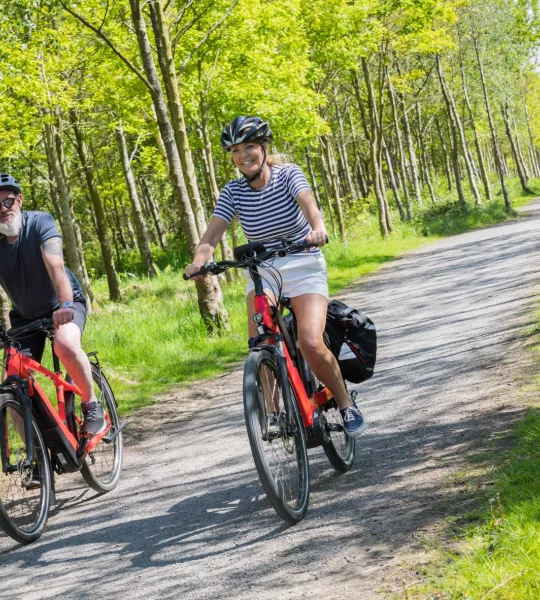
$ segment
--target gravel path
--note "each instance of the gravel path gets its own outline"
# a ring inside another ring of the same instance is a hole
[[[286,528],[268,507],[256,477],[242,418],[241,370],[169,395],[158,405],[145,409],[132,417],[131,443],[126,446],[124,476],[117,490],[100,498],[82,486],[78,474],[60,478],[62,507],[52,515],[42,540],[26,548],[0,536],[0,598],[13,600],[110,598],[203,600],[233,598],[238,600],[318,597],[328,600],[383,598],[414,577],[414,565],[426,560],[422,540],[460,505],[463,490],[451,477],[470,453],[480,453],[521,414],[518,386],[522,373],[530,367],[528,353],[523,350],[531,325],[540,265],[540,204],[537,200],[520,220],[446,239],[393,262],[359,286],[354,286],[339,297],[369,313],[379,328],[380,345],[377,375],[357,389],[370,429],[359,439],[357,465],[344,476],[333,472],[320,448],[310,451],[312,490],[310,509],[303,523]]]

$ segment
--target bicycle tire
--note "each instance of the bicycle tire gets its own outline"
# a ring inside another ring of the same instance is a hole
[[[294,429],[292,436],[286,429],[286,417],[282,390],[283,386],[278,365],[273,355],[267,349],[250,353],[245,365],[243,387],[245,420],[251,449],[258,475],[269,502],[281,518],[289,524],[295,524],[305,516],[309,504],[310,486],[309,466],[304,426],[302,422],[292,388],[292,422]],[[279,420],[279,435],[270,439],[267,434],[268,400],[273,404]],[[272,397],[265,400],[265,388],[273,391],[266,395]],[[284,469],[281,463],[281,456],[288,466]],[[287,379],[286,385],[291,385]]]
[[[323,441],[322,446],[327,457],[332,466],[339,472],[344,473],[348,471],[353,465],[355,456],[356,440],[346,434],[343,428],[343,421],[335,400],[332,399],[320,406],[320,410],[322,417],[322,425],[324,428],[324,438],[328,441]],[[302,379],[305,387],[309,394],[314,393],[323,386],[317,378],[305,359],[300,355],[299,363],[301,367]],[[336,430],[338,426],[341,430]]]
[[[23,469],[22,465],[26,458],[26,448],[24,432],[23,408],[17,398],[12,393],[0,393],[0,416],[3,420],[9,448],[10,464],[19,466],[15,472],[5,474],[0,467],[0,526],[11,538],[23,544],[28,544],[38,539],[44,531],[48,518],[50,504],[52,481],[48,452],[39,425],[32,414],[32,426],[34,441],[34,468]]]
[[[109,492],[117,486],[121,473],[123,453],[122,431],[109,443],[101,440],[91,452],[86,456],[81,469],[81,474],[88,485],[94,490],[101,494]],[[113,435],[120,425],[116,401],[110,385],[100,369],[92,363],[92,374],[97,398],[109,416],[111,423],[111,428],[107,436]]]
[[[340,412],[334,399],[333,398],[320,407],[321,413],[324,417],[327,436],[326,437],[328,441],[324,441],[322,445],[325,453],[329,461],[336,470],[341,473],[347,472],[352,466],[354,462],[356,449],[356,442],[355,438],[348,436],[343,429],[343,421]],[[335,425],[340,426],[341,430],[335,431],[328,427]]]

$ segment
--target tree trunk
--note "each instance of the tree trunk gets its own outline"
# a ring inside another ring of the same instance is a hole
[[[186,188],[179,155],[167,109],[163,92],[154,61],[144,18],[141,7],[140,0],[130,0],[130,6],[132,19],[137,38],[144,70],[151,87],[151,95],[161,136],[166,150],[171,182],[180,211],[181,223],[190,253],[192,256],[200,238]],[[221,288],[217,279],[207,276],[196,282],[199,310],[209,332],[215,331],[228,330],[230,327],[228,314],[223,304]]]
[[[206,182],[208,195],[212,212],[215,208],[219,197],[219,190],[215,176],[214,163],[211,140],[208,125],[207,105],[203,94],[201,92],[200,99],[200,104],[201,124],[199,128],[199,133],[202,143],[202,148],[203,170]],[[222,254],[223,260],[234,260],[233,251],[228,242],[226,234],[224,234],[219,242]],[[237,271],[231,269],[225,272],[225,276],[228,281],[235,279]]]
[[[126,139],[121,120],[117,126],[116,132],[123,170],[126,182],[129,197],[132,209],[132,217],[135,230],[137,245],[141,258],[142,264],[145,274],[151,277],[156,275],[147,229],[143,214],[129,155]]]
[[[4,290],[0,285],[0,319],[6,330],[10,329],[11,325],[9,316],[10,308],[9,298]]]
[[[439,118],[437,116],[435,120],[440,143],[443,156],[443,164],[447,181],[447,185],[448,191],[452,191],[452,183],[450,162],[448,153],[444,138],[440,124]]]
[[[335,160],[330,141],[328,137],[323,140],[321,137],[321,142],[325,153],[325,157],[329,175],[330,188],[333,199],[341,237],[342,241],[346,241],[346,232],[340,195],[339,184]]]
[[[475,203],[480,204],[481,200],[476,183],[475,176],[472,165],[462,124],[453,96],[444,76],[439,55],[437,53],[436,60],[437,68],[442,91],[444,96],[445,102],[448,108],[449,116],[458,135],[461,144],[463,157],[470,187]]]
[[[79,126],[76,115],[72,112],[71,114],[76,143],[76,147],[83,169],[86,181],[88,192],[90,196],[94,211],[96,231],[98,236],[109,289],[109,296],[112,301],[117,301],[121,300],[121,295],[119,281],[115,266],[102,203],[95,181],[92,168],[89,163],[88,152],[84,136]]]
[[[140,181],[143,193],[145,195],[156,230],[158,241],[163,250],[166,250],[168,246],[163,227],[161,219],[159,204],[155,199],[145,177],[141,177]]]
[[[405,199],[405,204],[407,216],[407,220],[411,222],[412,214],[408,184],[406,159],[398,117],[396,100],[389,72],[387,73],[388,93],[391,105],[393,122],[396,135],[400,169],[398,170],[401,181],[401,187],[403,191]]]
[[[509,119],[509,108],[507,102],[501,106],[501,110],[505,126],[506,134],[509,141],[514,162],[520,181],[523,192],[528,194],[532,193],[528,185],[528,178],[520,159],[516,142],[512,135]]]
[[[356,186],[362,198],[366,198],[369,194],[369,189],[366,182],[359,151],[358,146],[357,132],[356,132],[352,118],[349,111],[347,111],[352,137],[352,145],[354,157],[354,170],[356,181]]]
[[[77,244],[77,240],[73,221],[71,217],[71,201],[69,188],[65,180],[58,156],[54,136],[53,126],[49,123],[46,123],[44,141],[47,155],[52,171],[59,198],[59,202],[61,213],[61,225],[64,243],[66,251],[66,262],[68,266],[82,286],[84,286],[84,281]]]
[[[416,102],[416,109],[417,119],[418,133],[420,145],[421,155],[421,163],[424,173],[424,178],[429,190],[432,203],[435,204],[436,200],[435,194],[431,180],[427,162],[427,156],[425,144],[424,139],[424,133],[422,125],[421,114],[419,104],[420,103]]]
[[[540,178],[540,166],[537,155],[535,149],[535,142],[534,137],[532,133],[529,113],[528,108],[526,104],[524,104],[525,113],[526,119],[529,138],[529,151],[533,173],[535,178]]]
[[[370,125],[370,138],[369,136],[373,185],[378,206],[379,226],[381,236],[387,237],[389,233],[386,197],[382,169],[380,160],[382,144],[381,133],[379,129],[379,125],[374,94],[367,59],[363,57],[361,63],[368,94],[368,105]]]
[[[446,88],[443,83],[443,79],[439,76],[444,100],[447,110],[448,120],[452,138],[452,161],[458,197],[458,199],[464,210],[467,208],[467,205],[463,190],[461,183],[461,178],[459,166],[459,146],[457,130],[452,110]]]
[[[325,189],[325,196],[327,203],[327,208],[333,233],[335,239],[338,239],[338,236],[335,224],[331,202],[331,199],[333,187],[330,173],[325,155],[325,145],[322,139],[320,141],[321,153],[320,157],[323,176],[323,182]]]
[[[306,146],[305,153],[306,161],[312,189],[318,208],[322,211],[322,207],[318,187],[316,183],[315,175],[309,151],[309,150]]]
[[[62,122],[58,118],[58,125],[54,130],[54,139],[58,158],[63,178],[69,191],[69,199],[70,219],[73,224],[77,245],[77,251],[82,274],[82,279],[81,284],[87,297],[90,301],[87,307],[88,314],[91,314],[93,305],[95,301],[95,297],[92,290],[91,283],[86,266],[84,254],[84,246],[81,231],[77,220],[74,213],[72,197],[69,182],[69,178],[63,143]]]
[[[422,197],[419,183],[418,168],[416,155],[409,122],[407,109],[404,96],[401,92],[396,94],[401,106],[402,114],[402,119],[403,129],[409,157],[410,176],[417,201],[420,207],[423,205]],[[395,66],[399,76],[401,77],[402,75],[399,63],[395,62]]]
[[[183,107],[180,97],[173,54],[168,30],[161,0],[150,0],[149,5],[152,26],[156,43],[157,56],[165,88],[171,120],[188,194],[196,221],[199,237],[203,235],[207,226],[206,217],[199,190],[185,123]]]
[[[338,144],[337,142],[339,156],[344,175],[344,179],[348,194],[350,195],[353,200],[359,197],[356,190],[351,176],[351,172],[348,159],[343,123],[343,121],[339,105],[336,88],[334,87],[333,93],[335,105],[336,117],[338,128]]]
[[[475,121],[473,110],[469,99],[467,83],[466,82],[461,41],[461,36],[459,24],[457,25],[459,44],[459,54],[462,88],[463,94],[475,140],[475,147],[477,155],[480,172],[483,184],[485,197],[488,202],[492,201],[491,189],[488,175]]]
[[[514,135],[516,142],[517,153],[524,173],[527,180],[530,178],[530,172],[529,168],[526,163],[522,150],[519,134],[517,127],[515,116],[516,115],[512,114],[512,121],[513,125]]]
[[[490,106],[489,98],[485,79],[482,60],[480,55],[477,36],[474,28],[474,24],[472,19],[472,15],[470,15],[471,32],[475,50],[482,86],[486,111],[488,119],[493,148],[494,157],[503,195],[506,211],[510,212],[512,209],[508,192],[505,183],[502,158],[499,151],[498,143]]]

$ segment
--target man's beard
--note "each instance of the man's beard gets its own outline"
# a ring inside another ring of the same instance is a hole
[[[22,213],[20,212],[11,213],[13,217],[10,222],[0,222],[0,233],[8,237],[13,237],[18,236],[22,226]]]

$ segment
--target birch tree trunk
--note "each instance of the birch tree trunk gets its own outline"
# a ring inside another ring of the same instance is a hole
[[[4,289],[0,286],[0,319],[6,330],[7,330],[11,327],[9,315],[10,310],[10,306],[9,299]]]
[[[352,199],[358,198],[358,194],[354,185],[351,174],[347,153],[343,123],[341,112],[339,106],[336,88],[334,87],[333,93],[334,97],[336,117],[338,128],[338,138],[337,142],[339,156],[343,171],[346,188]]]
[[[130,0],[130,5],[132,20],[136,34],[145,74],[149,84],[157,121],[166,152],[171,182],[179,208],[182,227],[190,253],[192,256],[200,238],[186,188],[179,155],[167,109],[163,92],[153,57],[140,0]],[[207,276],[195,282],[196,286],[200,313],[209,331],[229,330],[230,326],[228,314],[223,304],[221,288],[217,279]]]
[[[468,90],[465,73],[461,40],[461,31],[458,23],[457,27],[459,44],[459,57],[463,95],[469,116],[470,121],[474,136],[476,150],[480,172],[483,184],[485,197],[488,202],[492,201],[491,187],[479,138],[474,115],[468,94]]]
[[[183,106],[180,97],[173,54],[168,30],[161,0],[150,0],[149,5],[152,26],[156,43],[157,56],[164,84],[175,139],[179,154],[187,191],[196,221],[199,237],[205,232],[207,224],[204,208],[200,196],[192,154],[186,129]]]
[[[505,182],[503,168],[503,161],[500,152],[496,133],[492,116],[487,87],[484,74],[483,63],[479,51],[478,38],[475,31],[472,15],[470,15],[471,32],[482,86],[486,112],[487,113],[491,136],[496,169],[498,173],[504,200],[506,212],[510,212],[512,209],[509,196]]]
[[[424,134],[421,117],[420,107],[418,102],[416,102],[416,107],[417,121],[418,131],[421,153],[421,162],[424,173],[424,178],[429,190],[432,203],[435,204],[436,200],[435,194],[432,183],[427,162],[427,156],[425,144],[424,139]]]
[[[89,162],[87,146],[84,136],[78,124],[76,115],[72,113],[72,123],[76,141],[76,147],[84,173],[88,190],[94,211],[96,229],[99,241],[109,289],[109,296],[112,301],[117,301],[121,300],[121,295],[118,277],[115,266],[103,207],[95,181],[92,169]]]
[[[374,94],[369,71],[368,63],[366,58],[361,58],[361,63],[368,94],[368,106],[370,122],[370,128],[369,135],[373,186],[378,205],[379,227],[381,236],[387,237],[389,233],[388,227],[384,181],[383,176],[380,159],[380,147],[382,147],[381,133],[379,130],[378,120],[376,110]]]
[[[84,279],[80,261],[74,224],[71,215],[71,204],[70,191],[64,177],[57,153],[54,135],[53,127],[50,123],[46,123],[44,127],[44,140],[45,148],[54,178],[56,189],[58,193],[59,202],[61,213],[61,225],[64,244],[66,251],[66,261],[67,265],[84,288]],[[86,294],[88,290],[84,290]]]
[[[528,185],[528,178],[523,165],[520,159],[516,142],[513,138],[509,120],[509,111],[508,104],[506,103],[501,106],[501,110],[505,127],[507,137],[509,141],[514,162],[523,191],[528,194],[532,193]]]
[[[410,175],[412,182],[412,186],[419,206],[423,206],[423,201],[419,181],[417,158],[412,137],[408,114],[404,96],[401,92],[397,92],[397,97],[401,106],[403,130],[407,147],[409,159]],[[395,66],[399,76],[402,75],[399,63],[395,62]]]
[[[308,148],[305,149],[305,154],[312,190],[319,210],[322,210],[322,207],[318,187],[316,183],[315,174],[314,172],[310,154]]]
[[[207,186],[207,190],[212,212],[215,208],[219,197],[219,190],[216,179],[214,165],[212,146],[208,125],[207,105],[203,94],[201,92],[200,99],[200,104],[201,124],[199,128],[199,132],[202,143],[202,148],[203,170]],[[219,242],[223,259],[226,260],[234,260],[233,251],[229,244],[225,233]],[[235,280],[237,271],[232,269],[225,272],[225,278],[229,281]]]
[[[141,177],[140,181],[143,193],[146,197],[152,218],[154,222],[159,243],[163,250],[166,250],[168,246],[163,227],[161,219],[160,210],[158,202],[155,200],[145,177]]]
[[[325,136],[325,140],[321,139],[321,143],[323,146],[329,177],[330,188],[334,203],[340,234],[342,241],[346,241],[346,233],[339,187],[339,182],[335,160],[331,144],[329,138]]]
[[[327,207],[333,233],[335,239],[338,239],[337,229],[336,229],[331,200],[333,192],[332,178],[330,172],[327,162],[325,144],[323,139],[321,137],[320,142],[321,153],[320,157],[323,176],[323,182],[325,189],[325,196],[327,203]]]
[[[152,277],[156,275],[147,229],[136,185],[135,178],[133,173],[125,135],[121,120],[117,126],[116,133],[125,180],[132,209],[132,215],[133,223],[135,227],[136,239],[144,271],[148,276]]]
[[[436,60],[436,64],[442,91],[444,96],[445,103],[448,108],[450,118],[452,119],[453,125],[458,134],[462,149],[462,153],[472,195],[476,204],[480,204],[481,200],[476,183],[475,176],[472,165],[462,124],[452,93],[445,79],[439,55],[437,53]]]
[[[407,216],[407,220],[411,222],[412,214],[407,173],[406,159],[399,122],[395,95],[389,72],[387,74],[388,93],[391,105],[394,128],[396,136],[399,160],[400,168],[398,170],[401,181],[401,186],[405,199],[405,204]]]
[[[189,250],[192,257],[200,238],[190,202],[187,193],[179,155],[167,109],[163,92],[156,68],[140,0],[129,0],[131,15],[145,74],[149,84],[149,88],[156,113],[156,118],[167,156],[167,161],[169,165],[169,174],[180,213],[180,219]],[[223,299],[221,289],[216,278],[209,276],[195,282],[199,310],[209,332],[230,329],[229,316],[223,304]]]

